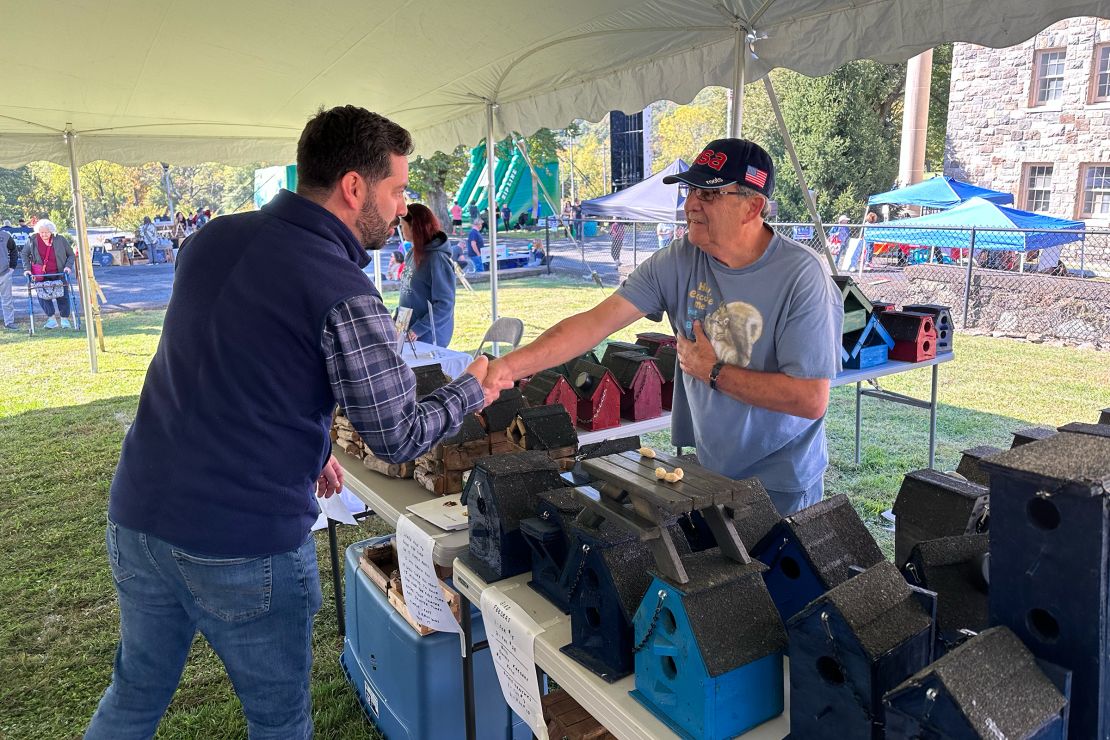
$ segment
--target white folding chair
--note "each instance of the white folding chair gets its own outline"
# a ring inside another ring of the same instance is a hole
[[[495,320],[487,330],[479,346],[472,356],[476,358],[481,355],[486,342],[491,343],[494,356],[499,356],[499,344],[509,344],[513,350],[518,346],[523,335],[524,327],[523,321],[517,318],[502,317]]]

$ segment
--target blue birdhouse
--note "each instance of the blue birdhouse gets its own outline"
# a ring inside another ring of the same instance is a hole
[[[936,593],[937,604],[935,657],[940,657],[965,640],[968,634],[981,632],[988,627],[988,556],[989,534],[984,533],[954,536],[919,542],[913,549],[902,571],[906,579],[910,584]]]
[[[782,618],[787,620],[817,597],[855,575],[853,568],[866,569],[882,561],[884,555],[844,494],[838,494],[783,519],[751,554],[769,567],[763,577]]]
[[[895,564],[901,567],[907,562],[911,550],[920,541],[985,531],[989,528],[989,492],[987,488],[931,469],[922,469],[906,474],[893,507],[896,518],[895,543]]]
[[[691,580],[681,585],[656,574],[635,615],[636,655],[636,688],[631,694],[682,737],[709,740],[728,739],[782,713],[784,704],[782,651],[786,648],[786,633],[761,576],[762,566],[757,560],[742,564],[721,555],[720,550],[708,550],[683,557]]]
[[[531,553],[519,526],[521,520],[533,516],[537,505],[536,495],[542,491],[565,487],[565,482],[559,475],[558,466],[544,451],[528,451],[482,458],[477,461],[460,499],[468,506],[469,530],[469,550],[460,557],[487,583],[496,581],[526,572],[531,568]]]
[[[887,737],[921,740],[1065,740],[1068,736],[1071,672],[1034,658],[1026,646],[1006,627],[994,627],[971,638],[888,693],[885,698]]]
[[[582,511],[583,505],[572,488],[562,488],[537,494],[537,516],[521,520],[520,529],[532,553],[532,578],[528,585],[543,595],[565,613],[569,613],[569,595],[574,569],[569,567],[571,544],[570,522]]]
[[[887,362],[889,352],[894,346],[894,340],[878,320],[876,316],[872,314],[863,329],[848,333],[843,336],[842,357],[842,366],[847,369],[859,369],[873,367]]]
[[[882,695],[932,661],[934,599],[930,593],[911,588],[892,564],[885,560],[818,597],[788,621],[790,668],[790,737],[800,740],[882,740],[884,736]]]
[[[596,529],[573,521],[571,525],[572,544],[568,561],[568,587],[571,621],[571,643],[563,647],[562,651],[610,683],[631,674],[633,668],[633,617],[651,581],[650,571],[655,565],[654,557],[648,546],[640,541],[639,537],[608,522],[602,522]],[[690,551],[679,527],[675,525],[669,529],[675,545],[683,554]]]
[[[1074,678],[1068,735],[1075,738],[1110,738],[1110,564],[1110,437],[1062,432],[1046,439],[1025,444],[981,461],[991,481],[991,517],[989,614],[991,624],[1008,626],[1036,657],[1071,670]]]

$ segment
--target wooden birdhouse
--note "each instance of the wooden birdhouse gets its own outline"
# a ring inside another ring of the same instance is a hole
[[[570,523],[581,513],[583,506],[573,488],[560,488],[537,494],[538,503],[535,516],[521,520],[520,528],[531,551],[532,563],[532,578],[529,585],[565,613],[569,613],[570,605],[569,599],[575,568],[569,568],[571,543]]]
[[[871,316],[863,329],[843,334],[842,357],[842,366],[846,369],[859,369],[873,367],[887,362],[889,351],[894,347],[894,340],[885,329],[875,316]]]
[[[872,301],[873,313],[881,313],[887,311],[897,310],[897,307],[895,303],[879,301]]]
[[[537,494],[543,491],[564,487],[565,483],[559,475],[557,464],[543,452],[530,451],[486,457],[477,461],[463,491],[462,502],[468,506],[469,530],[469,551],[461,557],[488,583],[529,571],[531,567],[530,551],[519,526],[521,520],[533,516],[537,506]]]
[[[471,469],[477,460],[489,456],[491,452],[489,437],[477,415],[471,414],[464,417],[459,431],[454,435],[444,440],[416,460],[414,478],[427,490],[438,495],[458,493],[463,490],[463,473]]]
[[[943,655],[965,639],[968,633],[978,633],[988,627],[988,588],[987,575],[989,535],[984,533],[954,536],[919,542],[911,551],[908,561],[901,570],[909,584],[937,593],[937,601],[935,658]]]
[[[606,366],[612,373],[623,391],[621,398],[621,418],[634,421],[656,418],[662,415],[662,392],[663,378],[654,359],[645,353],[637,352],[618,352],[606,355]]]
[[[986,473],[979,468],[979,461],[984,458],[1002,452],[1001,448],[988,445],[981,445],[962,451],[961,459],[956,472],[970,482],[986,487],[989,483]]]
[[[755,477],[729,482],[728,486],[737,492],[728,508],[739,538],[750,552],[757,550],[779,522],[780,517],[765,488],[759,480]],[[692,551],[697,552],[717,547],[716,537],[701,511],[695,510],[679,518],[678,522],[684,533]],[[684,464],[692,470],[694,465],[700,467],[693,455],[684,457],[678,459],[687,458]]]
[[[783,619],[787,620],[815,598],[855,575],[853,568],[866,569],[882,561],[884,555],[844,494],[837,494],[782,519],[752,554],[769,567],[764,576],[769,591]]]
[[[725,557],[716,549],[684,556],[691,579],[680,585],[656,573],[635,615],[635,654],[636,688],[631,694],[682,737],[713,740],[733,737],[783,712],[783,653],[786,647],[786,632],[763,581],[759,561],[742,564]]]
[[[932,661],[934,597],[926,592],[912,589],[893,565],[884,560],[815,599],[788,621],[790,669],[790,738],[810,740],[881,740],[885,739],[882,696]]]
[[[937,353],[951,352],[954,332],[954,326],[950,307],[934,304],[911,304],[903,306],[903,311],[928,314],[934,316],[934,327],[937,334]]]
[[[566,377],[552,370],[546,370],[532,376],[522,390],[523,396],[529,406],[538,406],[558,404],[563,406],[573,420],[577,417],[577,396]]]
[[[619,426],[622,390],[610,371],[603,366],[585,361],[580,361],[575,364],[575,375],[572,384],[578,396],[577,425],[592,432]]]
[[[655,356],[655,360],[663,379],[661,391],[662,408],[669,412],[672,407],[677,367],[677,346],[664,346],[659,348]]]
[[[1043,440],[1056,435],[1058,431],[1052,427],[1042,426],[1032,426],[1019,429],[1012,432],[1013,440],[1012,439],[1011,449],[1037,441]]]
[[[491,433],[506,431],[516,416],[525,406],[521,391],[517,388],[509,388],[502,391],[497,399],[483,409],[480,413],[486,430]]]
[[[1069,697],[1074,693],[1071,672],[1037,659],[1014,633],[1005,627],[994,627],[973,637],[889,692],[884,699],[887,737],[927,740],[975,739],[992,740],[1064,740],[1068,737]]]
[[[507,438],[515,450],[536,450],[545,452],[564,469],[569,469],[573,464],[578,450],[577,435],[571,418],[560,404],[521,409],[506,431]]]
[[[989,491],[985,487],[930,469],[911,471],[905,476],[892,510],[896,517],[895,540],[895,564],[901,568],[907,562],[911,551],[918,542],[951,536],[987,531],[989,524]]]
[[[639,354],[651,356],[649,350],[646,346],[637,343],[633,343],[618,341],[609,341],[606,345],[600,363],[607,367],[611,367],[609,361],[612,356],[618,353],[622,353],[633,352]]]
[[[887,311],[877,314],[881,323],[894,340],[895,344],[889,355],[890,359],[907,362],[919,362],[934,358],[937,351],[937,338],[933,315],[900,311]]]
[[[633,671],[633,618],[651,581],[650,570],[654,565],[652,551],[637,535],[604,521],[595,528],[575,522],[570,525],[572,541],[568,563],[569,601],[571,620],[571,642],[561,650],[608,682],[617,681]],[[680,531],[676,526],[672,531],[674,541],[682,554],[690,552]]]
[[[565,691],[557,689],[540,697],[549,738],[556,740],[617,740],[615,736],[611,733],[585,710]]]
[[[416,377],[416,394],[417,398],[421,398],[449,383],[451,379],[444,373],[439,363],[432,363],[432,364],[417,366],[412,368],[413,372]]]
[[[990,623],[1009,627],[1037,657],[1073,671],[1074,678],[1069,736],[1076,738],[1110,738],[1110,576],[1110,437],[1065,433],[1027,444],[980,461],[991,482]]]
[[[863,293],[859,286],[849,275],[839,275],[832,277],[842,295],[844,314],[842,332],[847,333],[862,330],[873,312],[872,303]]]
[[[594,364],[600,364],[600,360],[594,351],[589,351],[581,356],[573,359],[563,364],[550,368],[565,377],[572,385],[576,374],[575,367],[578,363],[583,361]]]
[[[1072,422],[1058,428],[1058,432],[1064,432],[1078,434],[1085,434],[1107,438],[1110,438],[1110,425],[1104,424],[1090,424],[1078,422]]]
[[[674,335],[657,332],[641,332],[637,334],[636,343],[647,348],[649,354],[655,356],[660,348],[667,346],[673,347],[677,345],[677,340]]]

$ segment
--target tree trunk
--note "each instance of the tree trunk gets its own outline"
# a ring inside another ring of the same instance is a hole
[[[433,188],[427,190],[424,194],[427,200],[425,204],[436,216],[439,220],[445,232],[450,232],[451,219],[447,203],[447,197],[442,183],[436,183]]]

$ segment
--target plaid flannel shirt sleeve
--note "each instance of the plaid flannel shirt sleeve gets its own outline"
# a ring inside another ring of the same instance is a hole
[[[335,305],[326,317],[321,343],[334,396],[365,443],[379,459],[392,463],[411,461],[459,430],[466,414],[479,411],[485,402],[480,382],[468,373],[417,401],[415,397],[415,375],[396,351],[396,328],[382,301],[367,294],[345,300]]]

